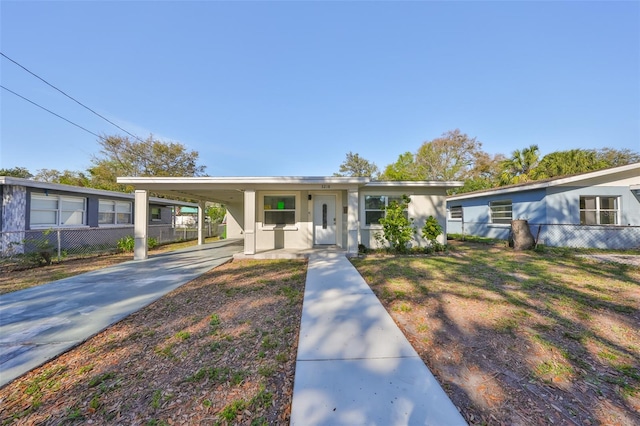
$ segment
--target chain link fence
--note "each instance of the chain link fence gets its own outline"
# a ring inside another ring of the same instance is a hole
[[[134,229],[131,225],[122,227],[76,228],[56,228],[8,232],[0,232],[0,241],[1,257],[6,258],[45,252],[50,254],[51,258],[59,260],[63,258],[113,253],[118,251],[118,241],[134,234]],[[162,244],[181,241],[193,240],[198,238],[198,230],[194,228],[180,228],[169,225],[149,225],[148,232],[149,238],[153,238],[157,244]],[[205,237],[218,236],[218,224],[206,224],[205,229]]]
[[[632,249],[640,249],[640,226],[581,225],[567,224],[529,223],[529,227],[535,240],[539,244],[552,247],[611,249],[617,250]],[[475,236],[507,240],[510,238],[511,230],[509,225],[501,225],[473,222],[456,223],[453,227],[450,221],[448,227],[448,233],[458,233],[468,236]]]

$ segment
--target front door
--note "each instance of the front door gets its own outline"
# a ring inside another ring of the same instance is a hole
[[[327,245],[336,244],[336,199],[335,195],[320,195],[314,197],[314,244],[321,245]]]

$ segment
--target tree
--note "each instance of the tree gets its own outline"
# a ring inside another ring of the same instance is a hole
[[[596,154],[597,158],[601,160],[606,163],[606,167],[615,167],[640,162],[640,152],[633,151],[629,149],[616,150],[612,148],[604,148],[597,151]]]
[[[381,177],[382,179],[387,180],[399,181],[404,180],[420,180],[415,166],[414,157],[411,152],[405,152],[399,156],[395,163],[387,165]]]
[[[30,179],[34,176],[29,172],[29,170],[23,167],[15,167],[7,169],[0,168],[0,176],[14,177],[19,178]]]
[[[528,147],[521,150],[516,150],[512,152],[512,157],[502,162],[502,168],[503,170],[501,175],[500,182],[503,185],[522,183],[532,180],[532,170],[538,165],[539,157],[539,149],[537,145],[533,144]]]
[[[101,147],[99,155],[93,156],[92,161],[93,165],[89,170],[93,187],[104,189],[127,191],[125,187],[116,183],[116,177],[121,176],[200,176],[204,175],[205,166],[197,164],[199,155],[197,151],[188,151],[183,144],[176,142],[164,142],[153,139],[152,135],[143,141],[132,141],[128,137],[116,136],[108,136],[100,139],[99,143]]]
[[[553,152],[544,156],[535,169],[532,174],[535,179],[543,179],[588,172],[597,170],[608,167],[606,162],[598,158],[596,150],[578,149],[569,150]]]
[[[451,194],[459,194],[474,191],[493,188],[499,186],[502,169],[502,162],[506,160],[504,154],[496,154],[492,156],[485,152],[480,152],[476,158],[473,168],[469,172],[469,177],[465,179],[463,187],[450,191]]]
[[[380,173],[377,165],[359,156],[359,154],[353,154],[351,151],[346,154],[346,159],[340,166],[338,173],[334,173],[334,176],[366,177],[376,179]]]
[[[51,183],[55,183],[86,187],[91,187],[90,177],[83,173],[84,172],[65,170],[61,172],[55,169],[39,169],[35,175],[34,179],[39,181]]]
[[[463,180],[469,176],[469,172],[473,167],[475,160],[481,152],[481,148],[482,144],[476,138],[472,138],[465,134],[461,133],[459,129],[446,132],[440,137],[425,143],[419,148],[415,157],[415,161],[420,174],[423,180]]]
[[[387,166],[382,177],[389,180],[463,180],[469,177],[477,158],[485,153],[481,149],[482,144],[476,138],[472,138],[456,129],[442,134],[441,137],[423,143],[415,154],[408,152],[401,154],[396,162]]]

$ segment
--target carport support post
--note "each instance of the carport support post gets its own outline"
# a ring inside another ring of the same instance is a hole
[[[256,250],[256,237],[255,233],[256,223],[256,195],[255,190],[244,190],[244,235],[245,233],[244,242],[244,254],[251,255],[255,254]]]
[[[145,190],[135,190],[135,200],[134,237],[134,260],[143,260],[148,258],[148,232],[149,202],[148,192]]]
[[[205,212],[206,206],[204,201],[200,201],[198,204],[198,245],[203,245],[205,242]]]
[[[358,189],[348,189],[348,204],[347,227],[348,238],[347,245],[347,254],[358,254],[358,223],[357,219],[358,215]]]

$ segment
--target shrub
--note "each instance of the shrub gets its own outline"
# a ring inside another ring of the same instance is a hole
[[[400,253],[406,253],[408,244],[412,239],[416,231],[413,225],[413,218],[408,218],[404,213],[410,202],[409,196],[403,194],[402,198],[402,202],[392,201],[385,209],[385,216],[378,221],[383,227],[383,235],[378,234],[374,237],[380,242],[385,239],[393,251]]]
[[[127,235],[117,241],[117,246],[119,251],[126,253],[133,252],[135,245],[135,240],[133,236]],[[158,244],[158,240],[152,237],[148,237],[147,242],[149,250],[155,248]]]
[[[422,229],[422,237],[429,241],[431,245],[436,251],[440,251],[445,247],[437,241],[437,237],[443,233],[442,227],[439,223],[436,218],[430,215],[427,219],[425,224]]]

